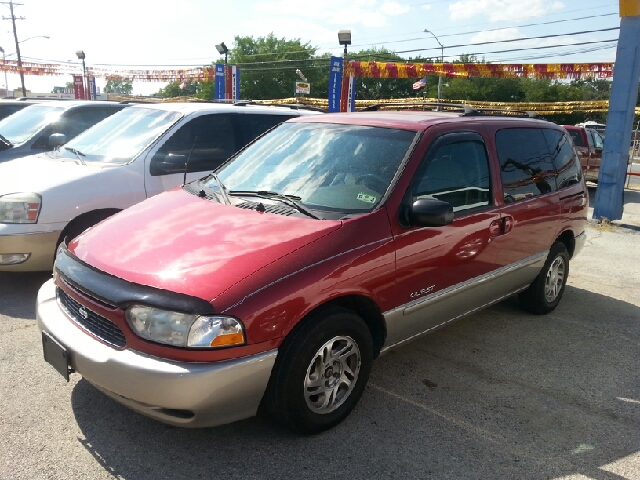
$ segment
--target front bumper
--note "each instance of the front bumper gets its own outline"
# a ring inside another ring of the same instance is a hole
[[[229,423],[255,415],[266,388],[277,353],[276,349],[251,356],[225,361],[206,363],[179,362],[155,357],[129,349],[117,350],[94,339],[73,323],[61,310],[57,303],[53,280],[49,280],[39,289],[37,303],[37,319],[39,328],[53,337],[68,350],[70,367],[110,397],[135,411],[172,425],[188,427],[208,427]]]
[[[56,245],[60,235],[60,231],[46,232],[23,234],[0,235],[0,254],[30,254],[28,259],[22,263],[14,265],[4,265],[0,264],[0,271],[10,271],[14,272],[23,271],[48,271],[52,270]]]

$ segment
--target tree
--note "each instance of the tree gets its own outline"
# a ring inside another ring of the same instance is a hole
[[[296,69],[300,70],[311,84],[312,96],[325,96],[327,91],[329,63],[322,57],[315,58],[316,48],[307,43],[301,43],[300,39],[288,40],[284,38],[278,38],[272,33],[264,37],[255,38],[251,36],[244,37],[236,36],[234,40],[234,46],[229,52],[229,64],[240,66],[241,70],[241,99],[274,99],[292,97],[294,93],[295,82],[300,79],[296,73]],[[327,83],[322,85],[326,76]]]
[[[156,95],[160,97],[165,98],[185,96],[196,97],[200,89],[200,82],[182,82],[176,81],[170,83],[165,87],[159,90]]]
[[[110,93],[127,95],[131,95],[132,91],[132,80],[127,80],[120,76],[113,76],[109,77],[106,85],[104,89],[104,93]]]

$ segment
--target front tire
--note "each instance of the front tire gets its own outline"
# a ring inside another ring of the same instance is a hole
[[[347,417],[362,395],[370,374],[373,358],[373,342],[369,329],[361,318],[350,310],[339,308],[332,308],[311,316],[293,330],[281,346],[267,390],[265,399],[269,410],[277,419],[291,428],[307,434],[317,433],[335,426]]]
[[[569,272],[569,255],[564,244],[557,242],[552,245],[546,261],[542,269],[536,278],[526,290],[519,294],[519,299],[522,306],[527,310],[534,314],[543,315],[553,311],[559,303],[564,292]]]

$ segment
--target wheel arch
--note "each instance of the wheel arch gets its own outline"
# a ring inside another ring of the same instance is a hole
[[[575,250],[575,236],[572,230],[564,230],[555,240],[555,242],[559,242],[565,245],[570,258],[572,258]]]
[[[333,307],[341,307],[349,310],[360,316],[367,326],[371,334],[373,341],[373,348],[374,358],[378,357],[386,339],[387,334],[386,325],[384,318],[377,304],[370,298],[361,294],[350,294],[333,298],[317,306],[311,310],[299,321],[294,326],[286,335],[289,335],[308,318],[329,309]]]
[[[62,231],[58,239],[56,246],[56,251],[61,242],[70,234],[75,236],[90,227],[121,211],[121,209],[115,208],[104,208],[102,209],[95,209],[81,214],[69,221]]]

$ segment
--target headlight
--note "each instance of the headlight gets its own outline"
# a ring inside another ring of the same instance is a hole
[[[156,342],[180,347],[203,348],[210,348],[239,345],[243,345],[245,341],[243,326],[240,321],[232,317],[216,315],[210,316],[204,316],[192,315],[139,305],[135,305],[128,308],[126,312],[127,321],[133,330],[142,338]]]
[[[41,204],[41,199],[40,195],[33,193],[15,193],[2,196],[0,196],[0,223],[15,223],[19,224],[36,223],[39,215]]]

